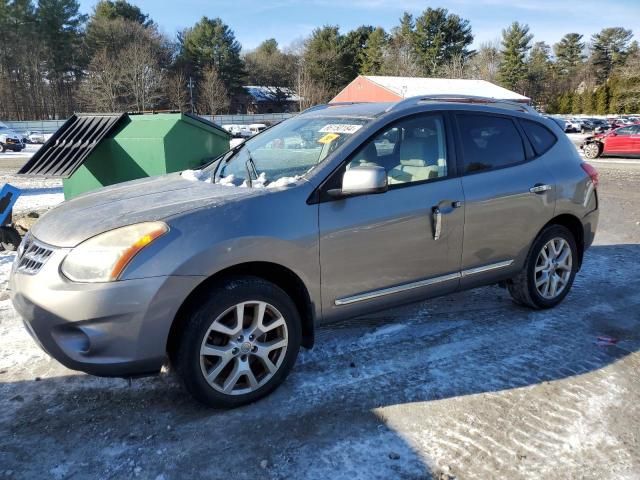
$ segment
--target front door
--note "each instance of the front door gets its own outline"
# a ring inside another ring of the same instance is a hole
[[[325,319],[354,315],[379,307],[385,307],[451,291],[458,288],[464,216],[463,192],[460,179],[453,177],[447,154],[447,137],[444,118],[438,114],[416,116],[397,122],[364,144],[336,174],[341,175],[346,169],[361,165],[380,165],[387,170],[389,190],[381,194],[365,195],[321,203],[319,217],[323,315]]]

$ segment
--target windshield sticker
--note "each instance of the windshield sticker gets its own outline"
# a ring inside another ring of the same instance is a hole
[[[328,133],[322,137],[318,140],[318,143],[325,144],[331,143],[335,140],[340,137],[340,135],[335,133]]]
[[[348,134],[352,134],[362,128],[362,125],[352,124],[330,124],[325,126],[318,131],[321,133],[329,133]]]

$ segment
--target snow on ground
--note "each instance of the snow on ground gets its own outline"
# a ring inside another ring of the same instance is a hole
[[[23,158],[29,158],[35,154],[39,150],[42,145],[38,144],[26,144],[26,148],[19,152],[15,152],[8,150],[2,154],[0,151],[0,161],[10,159],[8,160]]]

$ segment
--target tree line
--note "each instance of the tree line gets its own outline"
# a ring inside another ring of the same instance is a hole
[[[268,39],[252,50],[244,52],[232,29],[219,18],[204,17],[175,36],[169,38],[149,16],[125,0],[99,0],[90,15],[81,15],[78,0],[0,0],[0,119],[32,119],[65,118],[75,111],[107,112],[165,110],[193,111],[203,114],[225,113],[238,107],[232,103],[244,85],[269,86],[268,95],[274,104],[283,106],[292,90],[300,96],[300,109],[329,100],[359,74],[483,79],[529,96],[537,107],[551,113],[628,113],[640,111],[640,50],[631,30],[620,27],[605,28],[587,40],[579,33],[568,33],[554,46],[535,39],[528,26],[515,22],[501,31],[501,38],[472,47],[474,38],[470,22],[443,8],[428,8],[416,17],[406,12],[392,29],[364,25],[343,34],[338,26],[319,26],[308,37],[283,48],[273,39]]]

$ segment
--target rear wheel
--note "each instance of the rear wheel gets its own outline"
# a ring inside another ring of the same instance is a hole
[[[187,389],[197,399],[208,406],[231,408],[249,403],[265,396],[275,389],[286,377],[296,360],[301,342],[300,320],[296,307],[288,295],[276,285],[256,277],[235,277],[212,291],[208,297],[192,314],[182,334],[175,359],[177,369]]]
[[[525,268],[515,277],[507,282],[508,289],[512,297],[516,302],[534,309],[542,309],[554,307],[561,302],[568,293],[573,283],[577,269],[578,260],[576,243],[572,233],[565,227],[558,225],[551,225],[543,230],[534,243],[528,256]]]
[[[583,149],[584,156],[588,159],[594,159],[600,156],[602,152],[602,145],[598,142],[593,142],[584,146]]]

